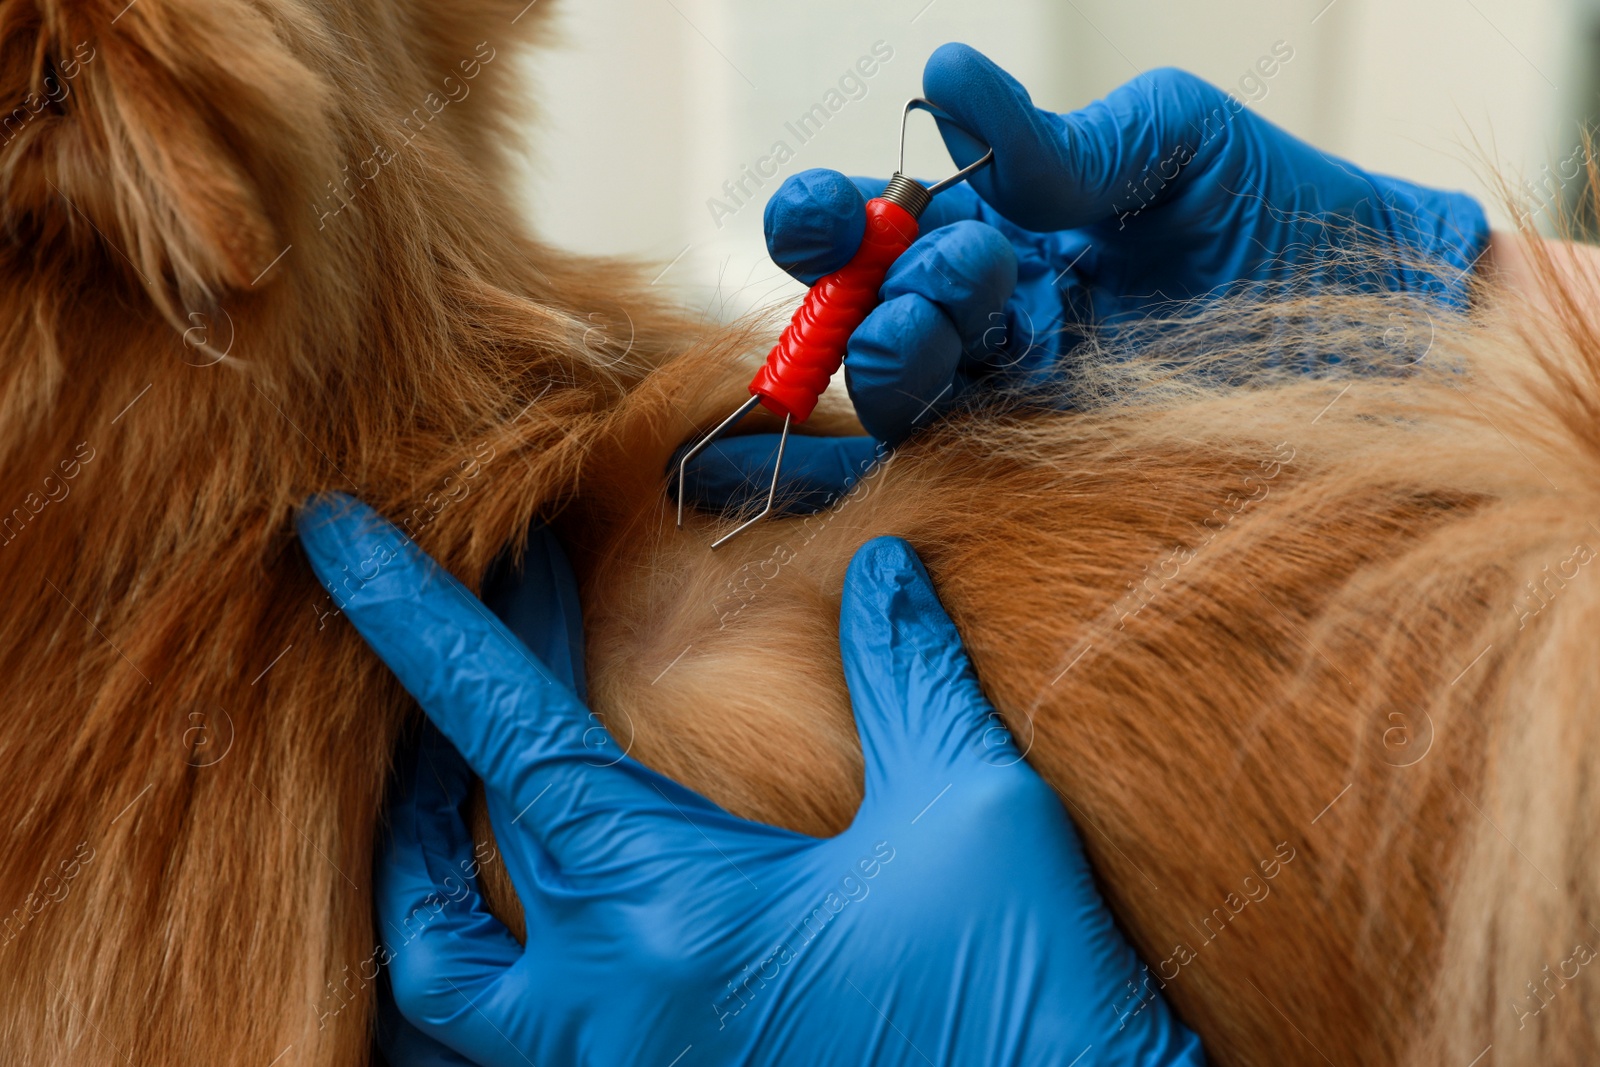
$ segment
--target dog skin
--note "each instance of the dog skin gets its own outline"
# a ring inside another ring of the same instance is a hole
[[[583,582],[594,706],[632,753],[743,814],[822,834],[843,826],[860,795],[860,757],[835,649],[838,583],[853,547],[876,533],[908,536],[927,562],[1007,729],[1069,804],[1111,904],[1161,989],[1220,1062],[1468,1063],[1492,1043],[1497,1063],[1592,1059],[1599,1005],[1586,969],[1595,878],[1589,856],[1597,593],[1582,562],[1600,485],[1595,336],[1575,294],[1535,332],[1516,302],[1438,327],[1427,374],[1259,382],[1244,391],[1108,377],[1106,404],[1076,416],[1015,409],[954,420],[913,442],[829,514],[760,526],[713,556],[707,517],[673,531],[660,477],[674,448],[725,410],[767,336],[757,326],[709,327],[665,303],[634,265],[565,255],[527,236],[510,203],[511,170],[496,147],[522,122],[509,57],[539,34],[545,5],[194,0],[0,0],[0,89],[26,111],[0,150],[7,241],[0,256],[0,576],[12,597],[0,625],[0,812],[0,1048],[15,1063],[351,1064],[369,1061],[375,982],[370,867],[392,752],[416,710],[319,587],[291,538],[294,508],[325,489],[360,494],[472,586],[537,517],[565,532]],[[1304,334],[1380,365],[1393,307],[1355,298],[1305,309]],[[482,880],[508,920],[517,910],[491,861]],[[1201,324],[1176,335],[1190,355],[1214,339]]]

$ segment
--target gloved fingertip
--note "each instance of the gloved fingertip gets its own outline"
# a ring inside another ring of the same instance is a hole
[[[813,167],[787,178],[766,204],[762,221],[771,260],[791,275],[809,286],[818,278],[843,266],[859,247],[866,228],[865,199],[857,182],[836,171]]]
[[[920,238],[890,268],[880,293],[886,301],[907,292],[917,292],[943,307],[956,324],[964,345],[976,348],[981,334],[994,324],[994,319],[1015,290],[1019,272],[1018,257],[1012,240],[992,225],[973,219],[956,220]]]
[[[965,43],[953,42],[941,46],[931,54],[924,67],[923,88],[926,97],[961,121],[980,137],[993,137],[1006,128],[995,121],[1029,115],[1034,110],[1031,96],[1020,82],[983,53]],[[973,146],[965,158],[955,155],[958,165],[966,166],[985,150],[970,136],[947,123],[939,123],[948,143],[957,135]]]
[[[950,42],[935,49],[922,69],[922,94],[960,121],[961,126],[939,121],[939,133],[957,166],[969,166],[994,145],[991,99],[998,87],[1002,97],[1019,93],[1027,107],[1032,107],[1027,91],[984,53],[960,42]]]
[[[886,595],[881,598],[885,603],[895,595],[895,591],[917,583],[926,584],[931,589],[931,580],[920,559],[907,541],[897,536],[885,535],[868,540],[858,549],[847,570],[846,588],[860,592],[871,591]]]
[[[341,566],[363,558],[377,547],[395,542],[398,530],[386,519],[364,503],[343,493],[329,492],[309,499],[296,518],[296,527],[303,547],[325,585],[329,582],[329,574]]]
[[[437,567],[405,533],[365,503],[342,493],[325,493],[310,499],[297,517],[296,524],[301,543],[316,575],[343,611],[354,612],[414,592]]]
[[[981,723],[990,711],[969,664],[959,633],[942,606],[926,568],[909,544],[896,536],[871,539],[858,550],[847,571],[840,611],[840,639],[844,670],[868,763],[868,797],[896,777],[895,767],[905,768],[907,759],[918,766],[954,766],[964,753],[974,752]]]
[[[1043,231],[1064,228],[1062,201],[1074,195],[1077,169],[1094,161],[1071,161],[1061,138],[1061,118],[1036,108],[1026,88],[1014,77],[976,49],[964,44],[948,44],[935,51],[926,64],[923,77],[924,95],[949,113],[969,134],[947,121],[938,124],[955,165],[964,167],[978,161],[988,145],[996,152],[992,163],[967,179],[973,190],[1004,217],[1027,230]]]
[[[309,549],[316,548],[326,555],[338,551],[343,542],[344,533],[350,520],[368,510],[361,502],[341,492],[334,491],[317,494],[307,499],[296,516],[296,527],[302,541]]]
[[[945,673],[943,684],[971,682],[962,638],[942,603],[924,563],[908,542],[896,536],[879,536],[861,545],[847,570],[841,614],[841,634],[871,655],[884,653],[907,664],[916,663],[917,672]]]
[[[840,631],[857,639],[870,633],[887,640],[889,647],[917,647],[927,643],[928,631],[948,627],[951,633],[932,635],[937,643],[957,638],[939,602],[930,577],[919,557],[906,541],[896,536],[880,536],[864,543],[852,559],[845,578]],[[852,640],[856,644],[867,648],[880,642]]]
[[[925,62],[923,77],[923,90],[929,93],[942,89],[953,90],[962,86],[976,74],[988,75],[999,68],[981,52],[964,42],[947,42],[934,50]],[[942,106],[946,105],[930,95],[929,99]],[[952,98],[960,94],[951,91]]]

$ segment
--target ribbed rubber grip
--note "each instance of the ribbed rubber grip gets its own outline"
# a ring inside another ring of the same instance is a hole
[[[808,418],[844,357],[850,335],[878,303],[878,294],[890,265],[916,240],[919,230],[916,219],[903,208],[880,197],[866,203],[867,224],[861,247],[843,268],[816,281],[749,386],[751,393],[761,398],[762,405],[776,414],[790,416],[796,424]]]

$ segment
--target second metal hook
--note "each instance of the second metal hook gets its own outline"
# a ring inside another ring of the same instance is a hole
[[[973,132],[939,106],[924,98],[916,97],[907,101],[902,112],[898,166],[896,173],[903,175],[905,168],[904,160],[907,118],[913,110],[926,111],[937,119],[948,122],[969,136],[983,143]],[[925,188],[930,197],[962,181],[992,162],[994,155],[994,148],[986,144],[987,152],[977,160],[948,177]]]

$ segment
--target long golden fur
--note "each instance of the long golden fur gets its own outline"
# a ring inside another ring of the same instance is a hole
[[[1219,1063],[1346,1062],[1432,1064],[1586,1062],[1596,1058],[1594,795],[1600,528],[1600,344],[1581,290],[1537,302],[1486,291],[1471,321],[1376,297],[1243,305],[1154,331],[1145,354],[1091,374],[1099,403],[1076,415],[1012,407],[956,419],[908,444],[830,513],[762,526],[713,556],[704,529],[671,530],[660,475],[672,450],[729,403],[761,342],[753,328],[705,328],[660,301],[631,266],[562,255],[522,234],[497,141],[517,118],[509,56],[541,16],[514,2],[340,6],[234,0],[0,0],[0,80],[26,112],[0,148],[6,233],[0,290],[0,579],[12,595],[1,625],[0,1046],[5,1063],[365,1063],[373,1004],[370,867],[390,752],[414,708],[322,593],[291,539],[292,511],[310,493],[337,488],[369,499],[469,583],[539,515],[568,530],[584,585],[594,705],[633,753],[740,812],[822,834],[843,825],[859,796],[859,751],[837,665],[835,611],[844,562],[866,536],[906,535],[927,561],[1007,728],[1069,803],[1114,909],[1169,998]],[[1316,380],[1237,373],[1266,352],[1241,339],[1270,319],[1273,347],[1340,353],[1346,362]]]

